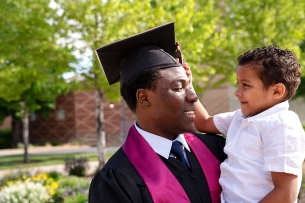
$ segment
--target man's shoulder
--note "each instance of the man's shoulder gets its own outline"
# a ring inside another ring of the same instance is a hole
[[[108,169],[112,168],[113,169],[117,168],[120,169],[124,167],[128,167],[130,162],[128,158],[121,147],[109,158],[109,159],[103,167],[102,169]]]
[[[126,155],[122,148],[119,148],[109,159],[99,172],[101,176],[116,175],[114,176],[128,177],[132,179],[138,184],[143,184],[143,182],[139,175]]]
[[[223,150],[225,145],[225,139],[222,135],[207,133],[202,133],[195,132],[191,133],[193,134],[199,138],[207,147],[214,155],[220,162],[224,161],[227,157]]]
[[[196,132],[191,133],[193,134],[199,138],[199,139],[205,143],[206,142],[218,142],[222,143],[225,142],[225,138],[224,136],[220,134],[204,133]]]

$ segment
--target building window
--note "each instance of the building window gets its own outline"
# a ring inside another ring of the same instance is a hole
[[[34,112],[33,111],[30,115],[30,121],[36,121],[36,113]]]
[[[58,109],[57,114],[57,120],[64,120],[65,118],[65,113],[64,109]]]

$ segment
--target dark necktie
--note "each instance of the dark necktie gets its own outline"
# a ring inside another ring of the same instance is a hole
[[[184,165],[188,167],[188,165],[185,159],[181,146],[179,141],[174,141],[172,144],[171,153],[176,156],[177,159],[181,161]]]

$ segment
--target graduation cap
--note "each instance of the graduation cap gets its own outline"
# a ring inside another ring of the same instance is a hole
[[[120,81],[122,84],[129,81],[132,78],[144,72],[145,70],[153,68],[158,68],[162,69],[167,68],[182,66],[176,59],[177,47],[175,43],[174,21],[151,29],[136,35],[132,36],[97,49],[95,50],[98,58],[102,66],[108,81],[110,85]]]

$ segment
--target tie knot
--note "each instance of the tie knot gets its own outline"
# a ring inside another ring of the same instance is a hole
[[[171,150],[172,154],[174,154],[177,158],[181,158],[184,157],[180,142],[179,141],[175,141],[172,143],[172,147]]]

